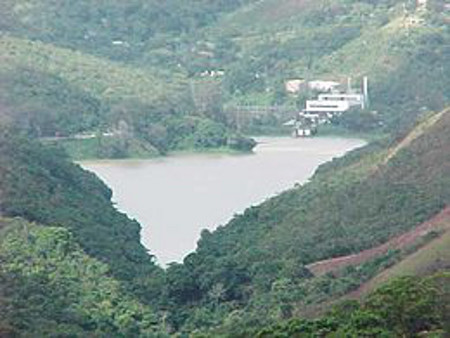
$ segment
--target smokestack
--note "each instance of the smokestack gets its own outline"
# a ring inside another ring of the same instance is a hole
[[[349,77],[347,79],[347,93],[350,94],[352,93],[352,79],[353,78]]]
[[[369,100],[368,83],[368,78],[366,75],[363,79],[363,86],[364,104],[364,109],[368,107],[369,105]]]

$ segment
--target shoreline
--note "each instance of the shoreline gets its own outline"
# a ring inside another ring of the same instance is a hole
[[[260,146],[252,156],[235,156],[185,153],[181,155],[148,160],[94,161],[78,163],[85,169],[93,172],[103,180],[113,191],[113,200],[121,211],[138,221],[142,225],[141,242],[147,248],[151,249],[161,267],[171,262],[181,262],[186,255],[194,251],[202,229],[213,231],[219,226],[228,224],[234,216],[242,213],[251,206],[259,205],[265,201],[309,180],[320,165],[360,147],[366,146],[366,142],[360,139],[339,137],[333,139],[326,137],[297,140],[289,137],[271,137],[258,139]],[[172,212],[175,207],[178,213]]]
[[[177,158],[185,158],[217,156],[231,156],[235,157],[246,156],[251,156],[255,155],[258,148],[271,143],[267,140],[296,140],[290,136],[284,135],[277,136],[273,135],[261,135],[259,136],[249,136],[257,141],[257,145],[250,151],[241,151],[228,148],[196,149],[172,151],[164,155],[136,157],[118,158],[97,158],[73,159],[74,162],[80,165],[97,164],[128,163],[133,163],[151,161],[162,161]],[[300,138],[297,140],[337,139],[335,140],[358,140],[364,143],[361,147],[366,146],[376,138],[371,139],[367,138],[359,137],[355,135],[326,134],[309,138]]]
[[[257,146],[249,151],[244,149],[240,150],[228,146],[224,146],[217,148],[189,148],[169,151],[166,153],[161,153],[154,148],[147,148],[145,147],[117,157],[109,156],[102,156],[97,154],[97,141],[94,139],[68,139],[60,141],[52,140],[43,140],[43,143],[50,144],[64,150],[74,162],[127,161],[154,160],[181,156],[200,155],[204,154],[209,155],[228,155],[235,156],[252,154]],[[384,134],[376,133],[354,132],[335,126],[327,126],[322,127],[317,135],[307,139],[328,138],[339,138],[364,140],[367,144],[387,136]],[[260,143],[258,140],[269,138],[285,138],[287,139],[292,137],[289,132],[277,133],[253,134],[249,133],[244,137],[253,139]]]
[[[164,155],[151,156],[147,157],[140,157],[114,158],[95,158],[77,159],[73,159],[74,162],[79,164],[98,163],[125,163],[130,162],[153,161],[162,161],[168,159],[175,158],[192,157],[205,155],[206,156],[210,155],[213,156],[245,156],[254,154],[254,150],[247,152],[234,150],[232,149],[223,149],[218,148],[209,150],[208,149],[202,150],[183,150],[170,152]]]

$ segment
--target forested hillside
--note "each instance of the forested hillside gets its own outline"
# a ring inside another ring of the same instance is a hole
[[[355,301],[348,301],[336,306],[324,317],[314,320],[295,319],[271,326],[256,333],[247,333],[259,337],[310,337],[321,336],[332,337],[336,336],[355,337],[414,337],[418,336],[435,337],[444,337],[448,334],[450,327],[449,309],[450,291],[450,274],[437,274],[427,278],[407,277],[401,278],[381,287],[366,298],[362,304]]]
[[[416,6],[416,1],[330,0],[97,1],[7,0],[0,3],[0,319],[0,337],[165,337],[169,335],[208,337],[392,337],[439,336],[450,332],[449,304],[450,156],[450,91],[450,13],[445,0],[429,0],[427,7]],[[81,169],[60,147],[68,149],[72,157],[111,158],[159,156],[178,150],[233,148],[248,151],[255,145],[244,133],[257,133],[279,125],[316,93],[307,91],[292,96],[285,91],[286,79],[359,81],[363,75],[370,78],[370,109],[352,111],[332,122],[350,132],[375,132],[388,135],[319,168],[310,181],[250,208],[213,232],[203,231],[196,251],[187,256],[182,264],[172,264],[165,271],[154,263],[152,254],[140,244],[140,225],[117,210],[111,201],[112,191],[94,175]],[[237,119],[236,106],[284,107],[285,115]]]
[[[234,102],[257,104],[292,104],[303,108],[305,97],[314,93],[306,93],[296,96],[289,96],[284,89],[285,79],[330,79],[342,81],[350,76],[356,84],[363,76],[369,76],[371,105],[368,111],[349,116],[340,122],[347,128],[355,130],[369,129],[403,130],[411,127],[422,110],[441,110],[449,102],[448,91],[449,66],[448,68],[449,42],[448,13],[443,8],[444,1],[428,1],[428,9],[423,11],[416,7],[416,1],[312,1],[268,1],[258,2],[228,16],[211,31],[210,36],[227,36],[235,43],[239,52],[239,60],[230,64],[224,83]]]
[[[172,150],[217,148],[226,147],[247,151],[254,146],[252,142],[240,137],[223,116],[221,104],[202,94],[194,95],[186,69],[177,62],[171,62],[172,57],[164,54],[157,56],[160,46],[177,48],[176,40],[189,36],[197,29],[215,21],[218,16],[238,6],[241,2],[199,2],[193,5],[178,1],[166,2],[100,2],[84,1],[80,2],[24,1],[6,1],[1,4],[3,16],[1,24],[1,60],[0,73],[2,77],[0,103],[18,125],[32,136],[67,138],[59,140],[76,157],[104,157],[111,158],[156,156]]]
[[[164,111],[170,113],[170,107],[181,103],[176,100],[186,94],[186,81],[182,74],[172,74],[164,76],[164,72],[153,69],[140,70],[117,63],[114,63],[67,49],[57,48],[48,44],[4,36],[1,41],[2,98],[6,104],[14,109],[20,124],[29,124],[30,132],[39,136],[69,135],[96,128],[107,122],[122,119],[135,128],[144,128],[147,121],[160,121]],[[167,101],[166,94],[171,98],[172,102]],[[146,115],[141,109],[146,109]],[[145,116],[135,116],[140,113]]]
[[[18,219],[0,219],[0,284],[0,337],[52,337],[56,336],[75,337],[154,337],[161,329],[155,312],[126,293],[120,283],[110,276],[111,270],[107,265],[87,255],[80,247],[68,229],[60,227],[44,227]]]
[[[195,41],[195,32],[201,28],[212,24],[225,13],[230,12],[252,0],[216,0],[208,1],[204,0],[189,2],[178,0],[161,1],[153,0],[149,1],[135,0],[124,2],[119,0],[107,1],[98,1],[84,0],[75,2],[66,0],[56,3],[50,0],[7,0],[2,2],[2,11],[5,15],[1,23],[0,29],[7,31],[15,36],[19,36],[54,44],[58,46],[81,50],[86,53],[126,62],[140,62],[159,56],[159,62],[168,62],[164,58],[174,59],[169,56],[178,50],[184,41]]]
[[[228,224],[212,233],[204,231],[197,250],[185,259],[184,264],[169,267],[168,278],[178,282],[170,286],[168,295],[190,314],[193,303],[200,307],[185,323],[189,328],[220,324],[225,319],[227,329],[255,326],[301,313],[311,305],[316,305],[349,293],[386,268],[401,260],[412,246],[420,246],[434,238],[425,236],[430,230],[425,231],[413,242],[383,250],[354,264],[328,274],[314,274],[309,267],[311,263],[351,255],[382,244],[414,229],[439,213],[450,203],[450,112],[446,111],[428,117],[400,143],[376,143],[323,166],[317,172],[310,183],[284,193],[256,207],[249,208],[244,214],[236,217]],[[237,308],[243,310],[238,317],[232,314]],[[440,236],[437,227],[434,234]]]
[[[244,138],[239,144],[234,141],[239,139],[231,129],[226,126],[220,116],[220,111],[195,113],[186,77],[182,72],[168,72],[147,68],[143,70],[39,42],[3,36],[0,41],[2,47],[0,56],[3,61],[0,67],[2,77],[0,98],[4,109],[19,128],[24,130],[32,137],[50,137],[63,142],[70,137],[81,135],[75,145],[80,148],[85,147],[89,150],[80,156],[118,158],[127,156],[142,157],[164,154],[171,150],[191,148],[216,148],[230,145],[246,151]]]
[[[152,255],[140,243],[140,225],[117,210],[111,201],[111,190],[93,174],[85,171],[75,164],[59,148],[44,146],[15,129],[2,127],[0,129],[0,246],[0,334],[6,337],[42,337],[50,335],[67,334],[76,337],[127,337],[131,336],[148,337],[161,336],[166,330],[162,321],[166,300],[163,292],[165,276],[164,271],[154,263]]]
[[[425,111],[440,110],[449,103],[449,68],[447,60],[450,50],[449,15],[444,0],[430,0],[427,9],[418,8],[415,1],[400,2],[395,0],[373,1],[340,0],[326,1],[269,0],[265,1],[197,1],[189,4],[178,0],[168,1],[95,2],[91,1],[61,2],[21,0],[2,2],[3,19],[0,26],[2,33],[2,106],[19,119],[19,124],[32,134],[40,136],[73,136],[83,132],[92,138],[69,142],[68,150],[81,149],[77,157],[140,157],[166,153],[171,150],[217,148],[228,146],[248,150],[253,145],[237,138],[238,132],[259,133],[270,130],[281,130],[281,125],[303,107],[305,99],[316,93],[307,91],[292,96],[285,91],[285,84],[289,79],[346,81],[351,76],[355,84],[364,76],[369,76],[371,107],[365,111],[355,111],[334,122],[345,129],[360,132],[406,132]],[[282,113],[244,116],[237,115],[241,106],[280,107]]]
[[[17,131],[1,128],[0,133],[0,214],[10,217],[22,217],[29,221],[45,225],[66,228],[73,234],[74,241],[88,254],[103,262],[108,263],[114,276],[123,282],[126,288],[143,296],[149,301],[157,301],[151,291],[153,282],[158,279],[162,271],[152,262],[152,257],[140,243],[140,225],[115,209],[111,201],[111,190],[93,174],[86,172],[77,165],[73,164],[65,154],[55,149],[43,147],[35,141],[29,141],[23,136],[18,136]]]

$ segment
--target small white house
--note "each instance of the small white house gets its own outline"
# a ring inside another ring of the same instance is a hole
[[[417,0],[416,3],[416,8],[419,10],[425,10],[427,9],[428,1],[429,0]]]
[[[298,93],[301,89],[302,86],[305,82],[305,80],[299,79],[292,79],[285,82],[285,88],[286,92],[291,93],[289,94],[294,94]]]

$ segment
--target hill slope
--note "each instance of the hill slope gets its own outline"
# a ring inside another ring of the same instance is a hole
[[[359,288],[354,294],[359,297],[377,288],[381,285],[400,277],[411,276],[426,276],[443,270],[450,271],[450,232],[447,230],[450,225],[450,217],[442,221],[446,223],[446,228],[440,236],[426,244],[426,245],[388,269],[379,274]]]
[[[20,216],[48,227],[39,227],[20,221],[1,220],[2,242],[0,253],[3,262],[1,276],[8,287],[0,299],[3,304],[10,304],[1,324],[3,332],[14,332],[27,317],[33,319],[19,332],[55,332],[63,330],[80,333],[88,332],[142,335],[159,330],[158,321],[162,311],[172,329],[182,332],[205,330],[213,336],[245,336],[264,326],[303,314],[308,307],[346,295],[387,268],[386,274],[398,275],[394,271],[409,263],[420,269],[430,262],[430,252],[444,253],[447,235],[426,244],[415,254],[396,265],[405,256],[405,252],[387,252],[360,263],[325,275],[313,275],[305,265],[311,262],[336,257],[373,247],[414,228],[435,215],[449,203],[450,127],[450,114],[446,111],[431,116],[407,137],[408,142],[372,145],[350,154],[320,168],[311,182],[302,187],[298,187],[247,211],[214,233],[204,232],[197,251],[186,258],[185,263],[171,266],[166,274],[154,266],[139,243],[138,226],[112,208],[109,191],[90,175],[73,165],[59,153],[32,143],[14,133],[2,130],[0,146],[0,169],[1,213],[8,216]],[[428,281],[409,279],[394,282],[395,287],[408,288],[408,292],[428,286]],[[92,296],[91,284],[95,281],[107,288],[111,293]],[[43,304],[33,299],[26,303],[22,301],[29,290],[31,297],[47,297],[48,303]],[[371,298],[393,296],[389,285]],[[81,266],[99,266],[97,271],[87,275],[80,272]],[[114,313],[114,321],[101,324],[106,313]],[[76,285],[86,285],[73,290],[76,300],[64,295]],[[49,276],[48,280],[27,271],[36,269]],[[47,286],[54,279],[60,287],[49,290]],[[289,328],[303,330],[305,321],[300,327],[290,323]],[[36,316],[45,308],[50,317]],[[322,323],[331,330],[341,326],[328,327],[329,319]],[[449,266],[443,262],[436,268],[440,270]],[[384,327],[391,328],[387,323],[371,322]],[[102,304],[99,308],[90,306],[91,302]],[[78,317],[86,306],[91,310]],[[113,279],[104,274],[110,270]],[[288,330],[282,325],[275,330]],[[9,233],[8,226],[11,222],[13,230]],[[77,256],[85,263],[80,265]],[[132,299],[139,296],[139,303]],[[16,277],[11,279],[12,270]]]
[[[4,106],[10,107],[18,115],[32,114],[27,121],[20,121],[40,130],[31,130],[44,136],[65,135],[92,130],[106,124],[105,128],[112,128],[120,118],[127,120],[131,123],[140,109],[155,109],[146,117],[150,120],[160,120],[162,114],[171,114],[166,105],[166,96],[170,96],[176,105],[176,96],[181,96],[186,87],[182,74],[173,76],[170,80],[161,73],[154,70],[141,70],[94,57],[67,49],[58,48],[48,44],[28,40],[2,36],[0,41],[1,49],[2,101]],[[25,120],[26,116],[20,116],[17,118]],[[139,107],[132,110],[132,104]]]
[[[189,3],[179,0],[173,0],[161,2],[156,0],[147,1],[135,0],[124,3],[118,0],[94,2],[87,0],[83,0],[75,2],[65,1],[56,3],[51,0],[4,0],[0,8],[5,15],[0,25],[1,30],[7,31],[15,36],[19,36],[54,44],[61,47],[67,47],[110,59],[131,62],[138,62],[144,59],[148,59],[148,53],[152,53],[154,48],[157,52],[156,56],[169,58],[169,60],[159,60],[165,63],[170,63],[171,55],[181,42],[188,40],[190,35],[200,28],[213,23],[223,14],[232,11],[242,5],[252,1],[244,0],[219,0],[207,1],[203,0]]]
[[[15,124],[32,136],[49,137],[55,140],[62,137],[75,138],[76,145],[69,148],[88,146],[86,153],[93,157],[102,157],[153,156],[175,150],[190,148],[215,148],[229,146],[242,150],[252,149],[252,143],[245,139],[236,138],[235,133],[225,124],[218,111],[195,112],[191,96],[191,91],[184,73],[178,71],[166,72],[149,68],[137,68],[95,57],[75,51],[25,39],[2,36],[0,40],[1,48],[0,57],[2,61],[0,71],[2,77],[0,102],[3,112],[7,112]]]
[[[324,304],[359,289],[362,283],[409,273],[422,272],[424,266],[435,262],[435,253],[446,255],[447,234],[437,239],[420,237],[418,253],[408,256],[410,248],[394,247],[351,265],[319,273],[311,267],[325,261],[343,258],[380,247],[419,229],[450,205],[450,114],[447,109],[437,114],[425,112],[442,109],[450,101],[449,20],[442,1],[432,1],[434,7],[421,12],[409,1],[405,12],[398,1],[329,0],[199,1],[192,4],[178,1],[120,2],[7,0],[0,4],[5,19],[0,22],[0,73],[1,77],[0,114],[30,136],[93,136],[86,143],[94,156],[121,157],[136,154],[163,154],[173,149],[227,146],[234,126],[224,114],[223,104],[302,106],[309,93],[295,97],[285,95],[284,81],[291,78],[314,79],[370,76],[372,111],[354,111],[336,123],[359,130],[385,127],[392,139],[379,141],[319,168],[310,183],[294,188],[238,216],[213,233],[203,232],[197,250],[182,263],[171,266],[166,273],[157,267],[139,242],[139,225],[113,208],[110,191],[101,182],[72,163],[61,153],[20,135],[17,130],[0,130],[0,215],[21,218],[47,226],[43,228],[17,220],[0,222],[19,222],[1,250],[1,277],[14,290],[12,299],[0,288],[0,304],[13,304],[30,290],[31,323],[23,330],[47,332],[63,325],[77,333],[139,335],[151,334],[155,309],[172,330],[183,333],[204,330],[236,337],[246,332],[307,313],[311,305]],[[374,306],[360,307],[348,318],[364,327],[352,335],[373,334],[371,323],[405,335],[404,327],[392,329],[388,314],[403,312],[378,305],[399,303],[395,290],[407,289],[412,296],[430,281],[406,278],[386,287],[374,296]],[[342,317],[298,324],[312,333],[325,329],[335,332],[339,327],[335,321],[348,322]],[[442,316],[433,313],[437,318],[427,318],[424,325],[413,330],[441,328]],[[425,303],[416,302],[426,316],[435,294],[424,292]],[[91,298],[96,280],[111,294]],[[8,331],[18,313],[11,311],[0,322]],[[62,288],[48,289],[47,275],[65,273],[55,279]],[[48,316],[41,322],[35,316],[53,306],[56,323]],[[84,262],[98,272],[82,276]],[[199,76],[206,71],[219,71],[223,76]],[[40,297],[50,295],[50,303],[41,308]],[[20,233],[30,227],[30,237]],[[287,324],[287,329],[296,328],[298,323]],[[447,269],[446,261],[436,268]],[[18,310],[28,307],[19,301]],[[74,286],[88,284],[80,291]],[[414,128],[417,118],[424,120]],[[245,149],[253,146],[244,140]]]
[[[135,110],[167,113],[173,109],[185,112],[203,109],[196,98],[178,96],[180,88],[176,85],[188,79],[195,84],[205,72],[223,74],[213,78],[214,86],[202,94],[217,103],[207,108],[210,118],[222,112],[216,108],[225,104],[231,120],[236,105],[266,106],[281,105],[288,107],[288,113],[265,118],[251,118],[241,126],[244,131],[259,132],[258,125],[281,125],[312,93],[305,92],[297,96],[287,95],[283,84],[290,79],[324,79],[343,80],[351,76],[356,83],[364,75],[370,76],[372,109],[378,114],[359,111],[339,123],[346,128],[361,130],[383,129],[390,132],[399,130],[403,132],[412,126],[424,110],[440,110],[449,103],[449,71],[448,62],[450,34],[448,27],[448,14],[444,9],[442,1],[432,1],[428,11],[417,9],[414,1],[406,1],[406,7],[394,0],[376,1],[301,1],[295,0],[269,1],[201,1],[187,5],[177,0],[163,2],[135,0],[127,4],[83,1],[73,3],[65,2],[53,7],[48,1],[23,1],[18,2],[6,1],[2,5],[6,14],[0,29],[10,36],[79,51],[85,54],[126,64],[122,71],[131,73],[127,80],[141,70],[151,78],[156,74],[156,83],[167,83],[167,77],[176,78],[163,87],[163,99],[156,106],[140,102],[141,94],[133,80],[126,81],[126,100],[119,95],[114,105],[116,114],[139,115]],[[88,93],[63,77],[65,92],[72,93],[64,104],[71,107],[70,112],[109,110],[108,102],[98,101]],[[29,66],[26,73],[22,68],[23,77],[44,83],[47,88],[59,87],[61,79],[52,77],[48,78]],[[175,127],[163,123],[164,133],[159,125],[150,129],[154,146],[165,132],[171,133]],[[143,114],[137,119],[147,127],[150,117]],[[147,93],[160,92],[155,88],[148,89],[144,83],[142,89]],[[64,103],[62,94],[52,102]],[[88,82],[93,78],[81,72]],[[161,72],[154,69],[164,69],[165,73],[160,78]],[[39,96],[49,95],[49,89]],[[186,122],[182,126],[188,129],[190,124]],[[113,74],[125,74],[113,70]],[[90,127],[92,119],[86,122]],[[143,78],[136,76],[138,82]]]
[[[89,255],[109,265],[113,276],[123,283],[124,288],[136,293],[149,302],[157,302],[158,295],[151,285],[160,281],[162,271],[153,263],[152,258],[140,243],[140,225],[117,210],[111,201],[112,192],[94,175],[85,171],[75,164],[61,152],[51,148],[44,148],[37,142],[28,140],[13,130],[0,128],[0,214],[9,217],[21,217],[29,221],[49,226],[67,228],[73,235],[74,241]]]
[[[416,10],[411,6],[405,15],[401,2],[393,1],[367,2],[363,1],[302,2],[290,1],[274,2],[266,1],[256,5],[247,12],[242,9],[242,16],[234,15],[228,22],[224,20],[222,29],[226,30],[240,24],[244,26],[229,35],[242,47],[242,56],[238,63],[231,65],[229,81],[232,91],[237,91],[250,98],[252,93],[266,91],[267,100],[273,103],[295,100],[298,105],[303,106],[304,94],[297,98],[289,98],[282,87],[286,79],[326,79],[341,80],[352,77],[354,82],[360,80],[364,75],[369,77],[371,108],[380,114],[377,118],[388,130],[410,128],[422,109],[441,110],[449,102],[448,91],[449,85],[448,80],[449,68],[447,62],[450,38],[445,11],[430,8],[427,13]],[[371,120],[366,122],[352,128],[370,127]],[[258,74],[258,79],[252,81],[250,71]],[[256,23],[244,19],[254,15]],[[255,96],[256,101],[261,96]]]
[[[108,266],[90,257],[76,244],[70,232],[63,228],[38,226],[19,219],[0,219],[2,234],[0,241],[0,279],[1,283],[0,294],[0,336],[5,337],[26,337],[68,335],[76,337],[87,336],[104,337],[108,336],[123,337],[135,336],[146,337],[154,336],[159,331],[157,317],[154,312],[125,293],[119,282],[111,278]]]
[[[435,216],[450,203],[450,113],[446,109],[435,123],[425,123],[429,128],[418,127],[420,131],[413,131],[415,138],[399,150],[394,143],[390,148],[385,144],[375,144],[322,167],[317,172],[310,183],[282,194],[257,207],[253,207],[213,233],[203,232],[197,251],[186,258],[183,265],[169,269],[169,276],[173,273],[175,278],[179,278],[178,288],[173,292],[192,295],[182,305],[205,302],[219,285],[222,289],[221,302],[222,316],[226,313],[226,309],[240,303],[250,315],[242,317],[237,321],[278,319],[275,308],[281,310],[281,316],[289,316],[309,304],[316,304],[351,291],[386,267],[395,263],[403,254],[397,250],[385,252],[359,263],[356,268],[346,268],[334,274],[315,276],[304,266],[319,261],[354,254],[377,246],[413,229]],[[397,149],[395,155],[391,155],[391,149]]]

